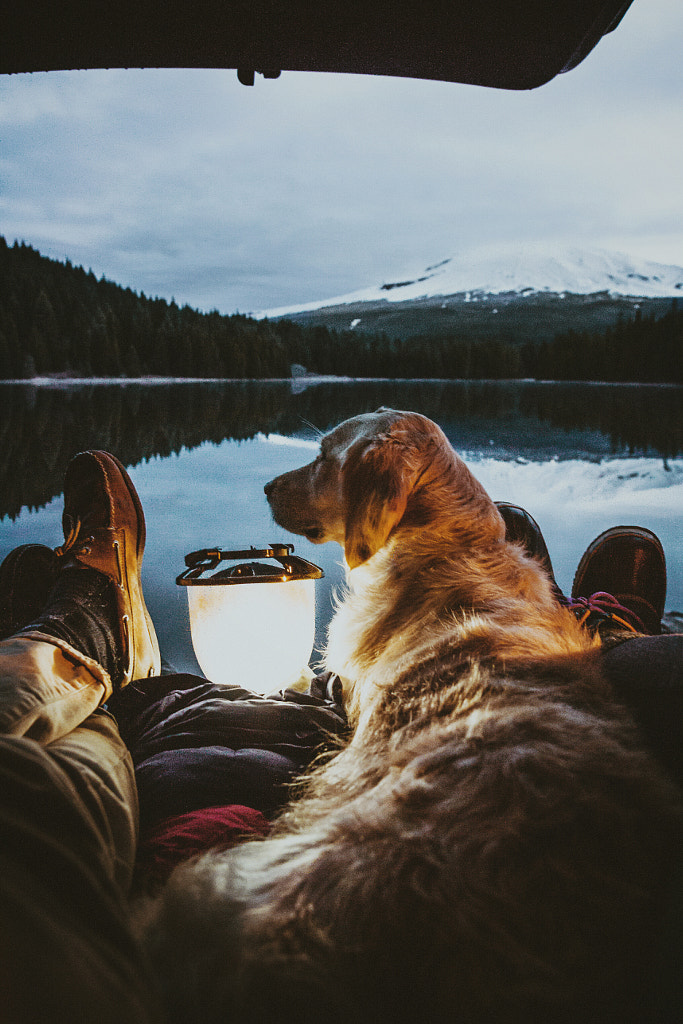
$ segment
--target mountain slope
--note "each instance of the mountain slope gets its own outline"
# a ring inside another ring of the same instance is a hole
[[[311,311],[338,305],[380,301],[397,302],[412,301],[429,298],[462,296],[462,301],[472,301],[484,296],[515,293],[520,296],[536,293],[566,293],[586,295],[606,292],[612,297],[665,298],[683,294],[683,267],[633,259],[623,254],[600,250],[589,252],[577,249],[551,251],[535,246],[527,246],[459,255],[429,266],[420,274],[397,281],[391,281],[331,299],[267,311],[264,315],[274,318],[292,313]]]
[[[476,338],[497,336],[509,341],[544,340],[569,329],[599,331],[641,308],[645,314],[664,315],[674,297],[683,297],[683,267],[631,259],[623,254],[601,251],[588,252],[580,250],[551,251],[535,246],[455,256],[428,267],[423,272],[324,301],[270,310],[260,315],[275,319],[286,317],[302,324],[321,324],[339,330],[383,331],[401,337],[454,334]]]

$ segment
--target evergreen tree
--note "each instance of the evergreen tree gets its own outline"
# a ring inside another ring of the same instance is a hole
[[[323,325],[304,327],[292,321],[255,321],[243,315],[221,316],[216,310],[206,314],[123,288],[69,263],[49,260],[21,241],[11,246],[0,235],[0,376],[10,379],[49,373],[73,373],[84,376],[144,375],[248,378],[289,377],[291,364],[297,363],[316,373],[374,377],[516,378],[683,382],[683,315],[674,299],[671,309],[657,320],[638,311],[632,319],[624,318],[602,333],[568,331],[549,342],[514,344],[505,336],[484,338],[471,334],[390,338],[386,333],[340,332]]]

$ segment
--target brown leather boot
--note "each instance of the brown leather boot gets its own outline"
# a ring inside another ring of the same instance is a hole
[[[667,579],[665,558],[661,543],[653,532],[645,528],[633,526],[616,526],[602,533],[590,544],[580,561],[575,574],[572,590],[572,599],[586,599],[586,608],[594,598],[610,596],[631,614],[626,624],[630,629],[652,635],[659,634],[665,605]]]
[[[160,657],[156,634],[143,599],[140,575],[146,532],[143,510],[133,484],[123,465],[112,455],[99,451],[87,451],[74,457],[67,468],[65,479],[63,524],[66,543],[56,550],[62,564],[42,614],[21,629],[18,635],[57,638],[101,664],[110,675],[114,688],[118,689],[132,679],[160,674]]]

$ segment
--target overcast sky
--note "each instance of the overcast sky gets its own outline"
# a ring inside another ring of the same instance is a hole
[[[67,258],[132,289],[210,310],[249,312],[334,296],[420,271],[429,264],[476,247],[530,241],[616,249],[637,257],[683,265],[683,8],[680,0],[635,0],[621,23],[576,69],[531,92],[510,92],[456,84],[380,78],[284,73],[277,81],[258,78],[253,89],[239,85],[234,71],[157,70],[91,71],[0,77],[0,231],[11,244],[17,237],[57,260]]]

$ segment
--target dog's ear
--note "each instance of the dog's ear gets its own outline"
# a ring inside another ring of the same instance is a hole
[[[401,447],[387,438],[377,438],[370,441],[362,441],[353,446],[348,453],[343,467],[343,497],[345,513],[345,559],[350,568],[354,568],[366,561],[384,545],[394,527],[399,523],[405,512],[409,495],[412,488],[414,475],[401,457]]]

